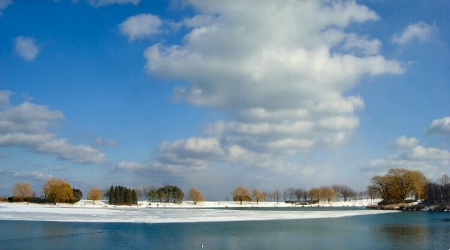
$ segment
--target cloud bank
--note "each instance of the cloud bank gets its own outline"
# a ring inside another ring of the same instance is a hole
[[[190,18],[185,18],[180,25],[188,31],[180,44],[157,43],[151,46],[144,53],[148,73],[162,78],[185,81],[188,85],[177,87],[174,91],[172,99],[195,106],[209,107],[224,114],[226,118],[209,124],[204,132],[206,137],[197,137],[162,143],[158,150],[158,163],[169,166],[202,167],[219,162],[240,162],[245,165],[269,166],[275,168],[296,165],[289,162],[289,157],[304,156],[319,149],[339,147],[347,141],[359,124],[358,111],[364,108],[364,101],[358,96],[347,95],[348,91],[360,83],[362,77],[389,74],[402,74],[404,70],[400,62],[388,59],[380,54],[381,42],[365,34],[359,34],[347,31],[348,26],[374,21],[379,18],[376,13],[352,1],[340,1],[329,3],[325,1],[287,2],[259,1],[219,2],[191,1],[192,5],[198,14]]]

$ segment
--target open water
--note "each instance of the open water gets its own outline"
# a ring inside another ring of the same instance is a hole
[[[46,249],[441,249],[445,250],[450,249],[450,213],[426,212],[404,212],[396,213],[369,215],[338,218],[305,219],[295,220],[225,222],[185,223],[144,224],[140,223],[100,223],[54,222],[24,221],[0,221],[0,249],[31,249],[35,250]]]

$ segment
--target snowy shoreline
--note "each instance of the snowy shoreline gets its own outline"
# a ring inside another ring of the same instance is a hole
[[[14,203],[0,203],[0,220],[46,221],[71,222],[97,222],[101,223],[108,222],[141,223],[178,223],[201,222],[218,222],[272,220],[307,219],[328,218],[337,218],[351,216],[380,214],[381,213],[391,213],[396,211],[389,211],[362,209],[350,209],[329,211],[324,209],[323,211],[315,211],[275,209],[271,210],[257,210],[251,209],[252,207],[265,208],[276,207],[283,208],[296,207],[301,208],[302,206],[283,203],[269,202],[263,202],[258,204],[249,202],[241,205],[234,202],[203,202],[195,205],[191,202],[185,202],[181,204],[169,204],[161,203],[139,202],[139,206],[113,206],[100,201],[93,202],[84,200],[74,204],[58,204],[54,205],[46,204]],[[352,206],[347,203],[341,203],[319,204],[320,207],[359,207],[364,206],[364,202],[356,203]],[[243,208],[251,208],[245,210],[227,209],[218,209],[221,208]]]

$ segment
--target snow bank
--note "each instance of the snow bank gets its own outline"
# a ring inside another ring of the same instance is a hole
[[[103,203],[97,202],[95,206],[91,201],[85,201],[72,205],[43,205],[20,203],[0,203],[0,220],[18,220],[41,221],[92,222],[121,222],[144,223],[171,223],[194,222],[212,222],[235,221],[276,220],[304,219],[325,218],[336,218],[350,216],[367,215],[392,212],[394,211],[372,210],[364,210],[360,209],[336,211],[322,211],[266,210],[255,210],[249,209],[243,210],[208,208],[198,209],[202,207],[191,204],[173,205],[164,207],[158,207],[154,204],[142,204],[138,207],[120,206],[121,207],[107,206]],[[223,207],[223,203],[218,204],[217,202],[209,206],[218,206]]]

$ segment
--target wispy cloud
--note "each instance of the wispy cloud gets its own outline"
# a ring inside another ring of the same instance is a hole
[[[102,7],[104,6],[117,4],[122,5],[129,4],[138,5],[140,2],[140,0],[88,0],[89,4],[96,7]]]
[[[0,169],[0,175],[22,179],[39,180],[44,180],[54,177],[51,175],[47,175],[38,171],[28,172],[22,172],[7,170]]]
[[[60,121],[64,119],[64,114],[60,111],[56,111],[50,110],[47,106],[39,105],[27,102],[15,106],[10,104],[0,107],[0,147],[21,147],[28,148],[37,153],[57,155],[60,159],[82,164],[93,163],[98,163],[105,160],[105,154],[98,150],[88,146],[82,145],[72,145],[66,139],[58,138],[58,136],[50,132],[50,129],[56,125]],[[9,95],[12,93],[5,91],[1,91],[0,96],[5,95]]]
[[[95,139],[95,145],[98,146],[117,146],[117,141],[116,141],[112,139],[110,139],[106,140],[98,137],[98,138]]]
[[[437,28],[434,26],[427,24],[424,22],[418,22],[407,26],[403,32],[399,34],[395,34],[392,40],[393,43],[396,44],[403,45],[408,43],[413,40],[418,40],[422,42],[429,40],[434,35],[437,33]]]
[[[3,15],[2,11],[7,8],[10,4],[12,4],[13,1],[11,0],[0,0],[0,17]]]

